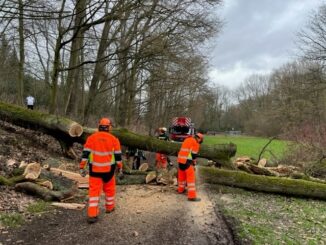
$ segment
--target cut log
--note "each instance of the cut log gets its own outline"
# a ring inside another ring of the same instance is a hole
[[[23,107],[11,104],[0,102],[0,120],[2,120],[22,127],[31,129],[43,132],[52,136],[58,140],[60,144],[65,155],[71,157],[72,147],[73,142],[72,138],[81,136],[83,132],[83,127],[79,124],[69,119],[49,114],[34,110],[28,110]]]
[[[209,167],[199,167],[198,170],[202,180],[208,183],[215,184],[220,184],[235,187],[245,188],[245,189],[264,192],[282,194],[301,197],[316,198],[326,200],[326,184],[319,183],[310,181],[286,178],[282,177],[273,177],[257,175],[254,175],[238,171],[233,171],[225,170]]]
[[[76,189],[72,189],[63,191],[53,191],[41,186],[31,182],[22,182],[24,183],[19,183],[15,185],[15,190],[17,191],[24,192],[28,194],[34,195],[41,198],[46,201],[59,201],[67,198],[74,195],[76,191]]]
[[[27,180],[36,180],[39,176],[41,173],[41,165],[38,163],[35,162],[31,163],[26,166],[23,174]]]
[[[47,188],[51,190],[53,190],[53,185],[51,181],[46,180],[44,181],[38,181],[37,184],[39,184],[39,185]]]
[[[81,210],[85,208],[85,204],[73,203],[66,203],[56,202],[52,202],[51,205],[53,206],[62,208],[67,209],[77,210]]]
[[[152,171],[148,173],[146,177],[146,184],[148,184],[155,180],[156,180],[157,175],[156,171]]]
[[[140,171],[144,171],[144,172],[148,170],[149,166],[149,164],[147,163],[142,163],[139,168]]]
[[[27,110],[26,108],[11,104],[0,102],[0,119],[14,124],[22,127],[29,128],[42,131],[46,133],[55,136],[54,133],[61,134],[65,134],[71,137],[77,137],[82,135],[83,129],[81,125],[77,123],[66,118],[60,117],[56,115],[53,115],[34,110]]]
[[[267,163],[267,159],[263,158],[259,160],[258,165],[260,167],[265,167]]]
[[[76,181],[79,185],[83,185],[87,184],[88,186],[89,180],[89,176],[83,177],[80,174],[69,171],[64,170],[57,168],[52,168],[51,167],[50,172],[57,174],[57,175],[61,175],[69,179]]]
[[[269,176],[276,176],[276,174],[274,172],[262,167],[260,167],[250,163],[243,164],[246,166],[255,174]]]

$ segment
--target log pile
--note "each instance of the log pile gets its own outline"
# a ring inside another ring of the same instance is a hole
[[[275,167],[268,167],[267,164],[267,160],[263,158],[262,158],[256,165],[254,160],[249,157],[245,156],[241,157],[237,157],[234,163],[234,164],[237,168],[238,169],[248,173],[251,174],[263,175],[268,176],[287,177],[298,176],[301,170],[297,167],[288,165],[279,165]]]
[[[4,176],[0,176],[0,185],[14,186],[15,190],[18,191],[37,196],[47,201],[59,201],[71,197],[76,193],[77,187],[76,182],[59,175],[53,174],[47,170],[43,169],[39,163],[34,162],[29,164],[21,164],[22,168],[15,169],[14,176],[8,178]]]

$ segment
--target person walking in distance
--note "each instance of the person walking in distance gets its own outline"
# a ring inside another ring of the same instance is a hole
[[[203,141],[203,134],[197,133],[194,137],[190,137],[185,139],[178,154],[178,193],[184,193],[187,185],[188,195],[188,201],[200,201],[201,199],[197,197],[196,191],[195,180],[195,168],[196,160],[198,153],[200,149],[200,145]]]
[[[32,96],[30,95],[26,97],[26,102],[27,108],[33,110],[35,101],[35,98]]]
[[[112,126],[111,121],[107,118],[102,118],[99,123],[98,132],[93,133],[92,135],[88,137],[84,146],[82,155],[82,159],[80,163],[80,173],[84,178],[86,175],[86,166],[89,165],[89,190],[88,215],[87,223],[95,223],[98,219],[100,207],[99,209],[101,188],[105,193],[105,207],[107,214],[113,211],[115,207],[115,184],[116,186],[115,175],[116,166],[118,168],[120,173],[122,173],[122,166],[121,149],[119,140],[110,133]]]

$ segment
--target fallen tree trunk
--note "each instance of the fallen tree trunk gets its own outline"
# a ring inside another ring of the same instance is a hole
[[[22,127],[39,131],[51,135],[59,141],[62,148],[65,154],[69,155],[71,151],[71,147],[74,141],[73,138],[81,136],[83,132],[82,126],[75,122],[69,119],[50,114],[49,114],[34,110],[29,110],[23,107],[6,103],[0,102],[0,120],[2,120]]]
[[[55,133],[61,134],[59,135],[65,134],[71,137],[76,137],[80,136],[83,132],[82,126],[75,122],[69,119],[55,115],[49,114],[34,110],[29,110],[23,107],[6,103],[0,102],[0,119],[4,121],[10,122],[14,124],[25,128],[29,128],[35,130],[40,130],[52,135]]]
[[[39,130],[54,137],[59,141],[64,153],[68,156],[75,158],[78,156],[72,151],[73,142],[77,142],[83,144],[89,135],[96,131],[93,129],[82,127],[77,123],[66,118],[61,117],[28,109],[18,106],[1,102],[0,103],[0,120],[12,123],[19,126],[36,130]],[[118,137],[122,145],[152,152],[160,152],[169,155],[174,155],[176,156],[181,146],[181,143],[163,141],[159,140],[154,137],[141,135],[131,132],[125,129],[114,129],[111,133]],[[199,153],[200,157],[212,160],[225,167],[230,168],[234,168],[233,164],[230,162],[230,158],[236,154],[236,145],[231,143],[229,144],[223,144],[212,147],[202,145]]]
[[[293,196],[315,198],[326,200],[326,184],[303,180],[286,178],[282,177],[273,177],[249,174],[244,172],[224,170],[210,167],[198,167],[200,176],[201,174],[201,179],[205,182],[213,184],[220,184],[229,186],[236,187],[244,188],[250,190],[288,195]]]
[[[122,145],[126,146],[140,149],[153,152],[160,152],[168,155],[172,155],[177,156],[179,149],[180,151],[181,144],[177,142],[170,142],[159,140],[154,137],[141,135],[131,132],[126,129],[113,129],[112,134],[116,136],[120,141]],[[229,144],[224,144],[216,145],[212,147],[205,145],[201,145],[199,155],[199,157],[209,159],[217,162],[224,167],[230,168],[234,169],[233,163],[231,163],[230,158],[234,156],[236,152],[236,145],[231,143]],[[84,143],[89,135],[95,132],[95,129],[85,128],[84,126],[83,134],[78,138],[80,143]]]

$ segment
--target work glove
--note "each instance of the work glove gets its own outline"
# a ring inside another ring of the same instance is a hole
[[[82,177],[85,177],[87,174],[86,170],[84,169],[80,169],[79,172]]]

